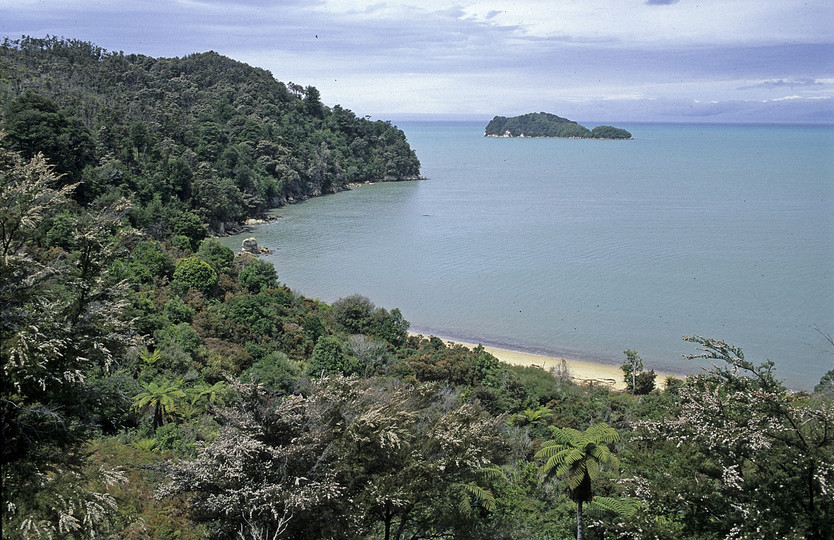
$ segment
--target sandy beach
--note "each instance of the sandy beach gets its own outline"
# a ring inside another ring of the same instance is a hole
[[[508,364],[526,366],[539,366],[546,370],[560,367],[564,363],[572,380],[578,383],[592,382],[596,384],[602,384],[618,390],[625,390],[626,386],[623,377],[623,372],[620,366],[567,358],[539,355],[521,351],[511,350],[489,346],[482,346],[485,350],[501,361]],[[666,379],[670,374],[656,371],[656,384],[659,389],[664,388]],[[475,348],[477,344],[448,339],[438,336],[448,344],[458,344],[470,348]],[[643,366],[647,370],[652,369],[651,366]]]

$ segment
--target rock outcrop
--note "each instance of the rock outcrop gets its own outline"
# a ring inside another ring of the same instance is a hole
[[[250,254],[255,255],[268,254],[272,251],[265,247],[259,247],[257,241],[254,237],[250,237],[243,240],[242,245],[241,252]]]

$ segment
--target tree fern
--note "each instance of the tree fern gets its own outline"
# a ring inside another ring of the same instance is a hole
[[[604,422],[590,427],[583,432],[570,428],[552,428],[553,439],[545,442],[534,457],[544,461],[539,470],[541,476],[545,478],[556,477],[565,478],[567,482],[567,491],[570,498],[578,503],[577,514],[577,538],[583,539],[582,504],[593,500],[592,482],[600,476],[601,466],[608,465],[616,468],[618,462],[607,445],[619,441],[619,434]]]

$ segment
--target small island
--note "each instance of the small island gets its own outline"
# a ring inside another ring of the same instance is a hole
[[[531,113],[513,117],[495,116],[486,127],[484,135],[488,137],[549,137],[595,139],[632,139],[632,134],[626,130],[610,126],[599,126],[591,130],[573,121],[545,112]]]

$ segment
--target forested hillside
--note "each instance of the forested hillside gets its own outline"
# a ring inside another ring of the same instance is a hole
[[[222,231],[225,226],[262,213],[265,209],[343,189],[351,182],[415,179],[419,176],[419,162],[402,132],[387,122],[366,120],[339,106],[325,106],[316,87],[279,82],[269,73],[211,52],[179,58],[157,58],[106,51],[89,43],[71,40],[23,38],[15,41],[5,40],[0,48],[0,96],[3,106],[4,145],[28,157],[42,151],[68,183],[82,182],[73,196],[79,203],[101,205],[124,195],[132,200],[131,220],[134,225],[153,232],[155,239],[182,232],[199,242],[192,229],[197,222],[208,224],[210,231]]]
[[[403,314],[356,294],[329,305],[291,290],[267,261],[229,250],[207,234],[224,222],[257,213],[270,204],[342,187],[349,180],[409,178],[418,174],[418,163],[398,129],[321,104],[313,87],[288,89],[266,73],[211,53],[170,60],[107,53],[87,43],[29,39],[2,47],[0,141],[0,412],[2,420],[2,538],[354,539],[609,539],[832,538],[834,532],[834,369],[811,394],[789,392],[772,374],[772,362],[757,364],[723,341],[692,336],[681,348],[715,362],[714,369],[655,388],[655,377],[633,349],[625,351],[623,370],[628,392],[573,381],[568,370],[504,365],[486,351],[410,334]]]

